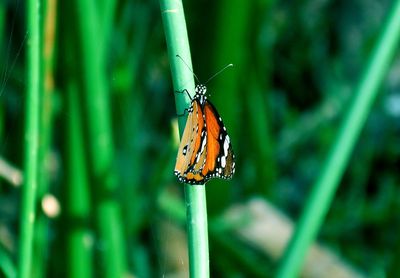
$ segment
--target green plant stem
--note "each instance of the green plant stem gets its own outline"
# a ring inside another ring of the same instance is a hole
[[[249,38],[249,26],[252,12],[251,8],[253,4],[249,1],[236,1],[225,0],[216,2],[218,7],[218,12],[215,25],[215,48],[213,66],[213,70],[217,69],[228,63],[233,63],[235,67],[231,70],[227,70],[220,78],[216,78],[212,81],[213,103],[217,106],[230,135],[234,149],[236,145],[235,138],[239,138],[239,134],[241,134],[240,126],[244,126],[242,119],[241,110],[236,108],[241,107],[242,92],[239,91],[239,84],[242,82],[241,77],[248,75],[248,68],[245,66],[248,59],[249,51],[242,51],[250,47]],[[230,198],[220,198],[230,192],[231,187],[231,183],[221,180],[210,181],[214,184],[208,188],[208,213],[212,216],[217,215],[225,208],[229,205]],[[246,83],[250,82],[246,79]],[[261,186],[256,187],[261,189]]]
[[[66,201],[67,217],[69,221],[68,240],[68,277],[92,277],[92,245],[87,243],[91,236],[88,225],[89,225],[90,211],[91,206],[85,154],[84,148],[82,115],[81,114],[79,102],[79,93],[77,84],[71,79],[68,84],[67,93],[67,107],[68,111],[67,124],[67,159],[66,163],[68,176],[67,196]]]
[[[41,197],[48,192],[49,175],[49,159],[53,119],[54,79],[53,71],[54,71],[55,28],[56,16],[56,0],[47,0],[42,7],[43,15],[43,35],[41,38],[41,66],[41,85],[42,97],[41,102],[43,106],[40,112],[40,146],[41,146],[39,154],[39,170],[38,197]]]
[[[101,254],[103,269],[105,277],[122,277],[125,273],[127,264],[120,210],[119,204],[115,198],[118,182],[113,170],[114,156],[114,144],[112,138],[111,118],[107,80],[105,75],[104,42],[104,36],[101,32],[97,10],[94,0],[75,0],[74,6],[78,29],[78,39],[79,43],[78,54],[81,60],[84,104],[85,111],[84,115],[87,122],[88,133],[89,163],[93,184],[92,188],[96,203],[97,223],[102,247]]]
[[[388,17],[386,23],[369,60],[367,67],[355,91],[355,97],[345,118],[338,132],[335,142],[325,163],[321,174],[314,186],[303,213],[300,218],[298,226],[286,252],[278,273],[278,277],[297,277],[300,268],[310,245],[315,238],[317,233],[332,202],[334,195],[348,163],[352,151],[363,127],[374,100],[378,92],[378,89],[389,68],[391,60],[394,56],[398,43],[400,32],[400,1],[398,0],[393,3],[390,15]]]
[[[185,197],[187,220],[186,218],[187,225],[188,239],[189,257],[190,277],[209,277],[209,261],[208,238],[207,210],[206,206],[205,185],[197,185],[193,186],[189,185],[185,185]]]
[[[192,73],[181,60],[176,57],[178,53],[188,65],[192,68],[190,56],[190,51],[183,8],[181,1],[164,0],[160,0],[161,11],[164,27],[172,75],[174,90],[179,92],[186,88],[192,95],[194,91],[194,82]],[[189,253],[190,277],[209,277],[208,231],[207,228],[207,216],[205,192],[205,185],[192,186],[187,184],[185,186],[185,199],[187,211],[187,224]],[[177,93],[175,96],[177,114],[181,114],[190,104],[190,100],[186,94],[181,94]],[[179,117],[179,125],[180,135],[182,135],[186,119],[185,117]]]
[[[186,88],[193,97],[194,93],[194,84],[193,75],[185,64],[181,60],[176,57],[176,55],[180,55],[187,65],[192,69],[190,51],[183,9],[181,1],[164,0],[160,0],[161,10],[168,51],[168,53],[172,75],[173,86],[175,91],[181,91]],[[175,93],[175,101],[178,114],[182,114],[184,110],[190,106],[190,98],[185,94]],[[186,121],[186,117],[178,117],[180,135],[182,136]]]
[[[235,237],[231,235],[232,229],[235,223],[228,222],[222,218],[214,218],[209,225],[210,237],[211,241],[215,244],[218,249],[222,249],[221,253],[227,252],[226,259],[235,264],[236,268],[241,270],[246,269],[251,275],[251,277],[265,277],[269,270],[266,266],[261,263],[259,258],[249,250],[252,248],[250,248],[243,250],[243,247]],[[166,191],[160,193],[158,200],[158,205],[162,213],[166,214],[169,220],[170,218],[179,225],[184,225],[185,221],[185,205],[181,200]]]
[[[62,37],[61,45],[65,47],[66,50],[62,60],[65,72],[71,72],[68,76],[65,88],[66,104],[67,111],[65,117],[66,135],[65,150],[66,158],[66,185],[65,214],[67,221],[67,276],[72,278],[85,277],[93,277],[93,265],[92,267],[93,245],[91,242],[93,236],[90,227],[90,218],[92,207],[89,183],[88,163],[85,150],[84,133],[84,121],[80,96],[81,92],[78,81],[78,65],[75,61],[76,54],[76,50],[74,42],[73,29],[69,26],[66,26],[66,35]],[[66,8],[64,4],[61,9]]]
[[[38,156],[39,166],[37,195],[37,199],[42,199],[49,191],[50,179],[49,175],[50,170],[49,168],[51,137],[53,130],[53,104],[54,78],[53,74],[54,68],[55,30],[57,0],[45,0],[42,6],[42,19],[41,54],[41,91],[42,93],[40,115],[40,146]],[[37,220],[35,230],[34,249],[33,272],[35,277],[42,277],[46,276],[46,271],[48,259],[49,248],[48,241],[48,236],[49,217],[42,212],[37,214]]]
[[[107,45],[109,44],[110,35],[112,30],[114,19],[117,2],[116,0],[102,0],[104,1],[99,1],[97,2],[99,7],[99,14],[101,15],[99,23],[103,31],[102,33],[103,35],[104,44],[103,44],[105,48],[104,51],[107,49]],[[107,57],[108,52],[106,52],[102,54],[106,57]]]
[[[24,183],[22,189],[22,203],[20,223],[19,269],[19,277],[25,278],[30,276],[32,256],[32,243],[35,218],[35,199],[38,180],[38,163],[39,135],[40,87],[40,6],[41,2],[38,0],[27,0],[27,58],[27,91],[25,113],[25,133],[24,137],[25,141],[24,162]]]
[[[66,236],[67,246],[66,269],[67,276],[72,278],[85,277],[93,277],[93,267],[92,263],[93,251],[93,236],[90,228],[92,207],[89,183],[88,160],[86,156],[84,137],[84,121],[80,96],[82,91],[78,84],[79,76],[78,64],[75,59],[77,51],[75,43],[74,30],[70,26],[60,25],[60,34],[64,31],[65,35],[61,37],[60,45],[65,49],[61,66],[68,74],[66,79],[66,83],[63,89],[65,93],[66,112],[64,118],[66,137],[64,144],[65,148],[66,183],[65,190],[65,210],[64,214],[66,221]],[[68,2],[60,2],[60,10],[65,11],[59,15],[61,16],[70,14]]]

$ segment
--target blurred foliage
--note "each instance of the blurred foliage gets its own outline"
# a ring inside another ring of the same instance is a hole
[[[211,181],[206,185],[209,215],[216,217],[233,204],[242,202],[255,195],[260,195],[274,203],[294,219],[298,217],[312,184],[316,180],[355,86],[390,6],[390,1],[366,0],[344,1],[312,0],[296,1],[201,1],[184,1],[195,74],[204,81],[227,63],[234,63],[234,68],[223,73],[209,84],[210,99],[218,109],[230,133],[237,160],[236,173],[232,181]],[[177,146],[176,132],[172,127],[176,121],[173,93],[159,8],[156,1],[119,1],[104,52],[106,67],[105,83],[109,87],[113,137],[115,144],[114,170],[118,180],[117,200],[121,208],[129,272],[138,277],[162,276],[169,270],[160,246],[162,241],[169,240],[169,234],[164,234],[159,226],[160,220],[177,223],[171,213],[163,211],[157,206],[159,195],[166,190],[182,197],[181,186],[176,183],[173,171]],[[400,143],[400,56],[397,56],[367,122],[318,239],[369,277],[396,276],[400,253],[399,231],[400,227]],[[45,256],[47,278],[66,272],[63,260],[67,251],[65,226],[66,144],[65,121],[70,118],[66,95],[71,77],[77,78],[81,71],[76,68],[80,59],[72,49],[77,47],[74,39],[67,44],[68,33],[77,29],[75,19],[59,2],[55,49],[55,86],[52,98],[53,116],[48,189],[60,202],[61,214],[49,221],[46,233],[48,252]],[[8,1],[0,2],[0,157],[21,170],[23,162],[23,106],[26,88],[25,58],[26,36],[24,1]],[[257,257],[256,262],[263,261],[273,264],[268,258],[262,258],[249,247],[238,242],[233,248],[242,248],[247,251],[237,255],[220,235],[211,236],[210,251],[212,276],[238,277],[255,276],[264,270],[252,268],[244,258],[249,255]],[[20,189],[2,180],[0,187],[0,246],[16,263],[17,255]],[[88,224],[93,234],[95,259],[102,246],[96,239],[93,210]],[[38,214],[43,214],[41,199],[37,199]]]

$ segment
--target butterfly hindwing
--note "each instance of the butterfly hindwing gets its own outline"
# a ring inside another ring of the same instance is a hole
[[[203,111],[205,115],[207,142],[207,156],[205,165],[203,168],[202,173],[207,180],[213,177],[227,179],[231,178],[235,170],[234,156],[230,139],[222,120],[212,103],[206,100]]]

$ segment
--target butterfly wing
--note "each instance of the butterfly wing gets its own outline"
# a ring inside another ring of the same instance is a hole
[[[206,100],[203,107],[198,100],[194,98],[189,114],[180,145],[175,168],[175,174],[180,182],[194,184],[203,184],[213,177],[227,179],[231,178],[235,170],[235,162],[231,142],[221,118],[213,105]]]
[[[205,117],[206,141],[206,152],[204,164],[201,172],[206,181],[214,177],[226,179],[231,178],[235,170],[235,165],[234,156],[230,139],[222,120],[215,108],[209,101],[206,101],[203,108],[203,112]]]
[[[199,160],[199,155],[205,147],[205,142],[203,142],[205,135],[204,125],[205,126],[203,113],[199,100],[195,99],[192,102],[184,131],[179,148],[174,172],[180,182],[189,183],[200,183],[203,178],[200,173],[191,171]]]

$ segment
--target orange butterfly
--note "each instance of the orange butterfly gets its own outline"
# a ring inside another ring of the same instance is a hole
[[[207,99],[205,85],[200,84],[195,87],[195,95],[192,99],[186,89],[180,93],[186,92],[191,99],[191,106],[187,110],[189,114],[179,148],[174,174],[178,177],[179,182],[192,184],[203,184],[212,178],[220,178],[227,179],[231,178],[235,170],[235,159],[232,148],[231,142],[221,118],[213,105]]]

